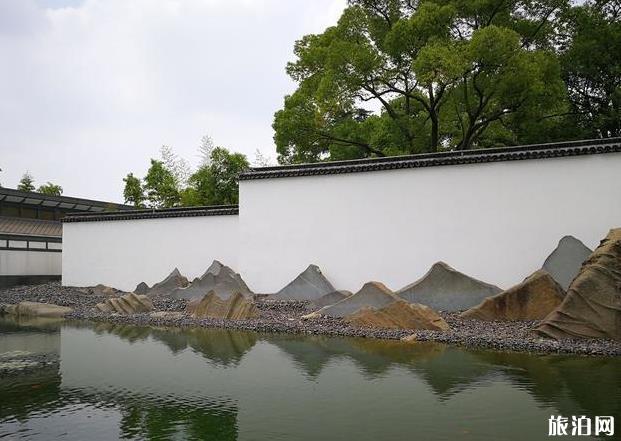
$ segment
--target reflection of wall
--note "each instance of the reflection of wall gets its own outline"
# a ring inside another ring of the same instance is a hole
[[[238,218],[236,215],[206,216],[67,223],[63,224],[63,285],[92,286],[100,283],[124,290],[132,290],[139,282],[144,281],[150,285],[163,279],[176,267],[189,279],[200,276],[215,258],[234,268],[237,264],[238,252],[237,232]]]
[[[434,262],[441,260],[467,274],[505,288],[518,282],[539,267],[564,235],[572,234],[593,248],[611,227],[619,226],[621,205],[617,202],[621,193],[621,153],[563,158],[445,166],[331,175],[245,180],[240,182],[240,265],[238,270],[255,292],[274,292],[291,280],[310,263],[318,264],[337,289],[357,290],[367,280],[381,280],[393,289],[398,289],[422,276]]]
[[[10,415],[24,418],[31,412],[58,407],[58,399],[60,386],[59,361],[61,338],[57,320],[45,319],[16,319],[12,317],[0,317],[0,355],[9,352],[20,351],[4,358],[0,357],[0,361],[26,361],[33,360],[40,361],[40,356],[45,354],[44,363],[24,370],[10,370],[0,377],[0,420]]]

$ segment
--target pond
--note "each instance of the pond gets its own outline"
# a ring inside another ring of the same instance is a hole
[[[264,334],[212,329],[171,329],[105,324],[32,320],[20,322],[3,318],[0,327],[0,439],[67,440],[158,439],[245,440],[527,440],[548,439],[548,420],[551,415],[584,415],[591,417],[606,415],[621,416],[621,360],[617,358],[587,358],[468,350],[435,344],[279,334]]]

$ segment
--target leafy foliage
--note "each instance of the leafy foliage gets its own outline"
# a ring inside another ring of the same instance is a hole
[[[201,166],[189,179],[189,185],[182,194],[183,205],[217,205],[238,204],[238,178],[239,174],[248,169],[249,165],[247,158],[243,155],[239,153],[230,153],[227,149],[220,147],[215,147],[211,152],[210,159],[208,163]]]
[[[284,98],[284,107],[275,114],[273,125],[279,163],[288,163],[346,159],[454,149],[465,149],[533,142],[542,142],[585,136],[613,136],[619,133],[620,73],[618,51],[621,41],[618,1],[597,1],[573,7],[568,0],[418,0],[351,0],[337,23],[320,34],[303,36],[294,46],[295,61],[287,64],[287,73],[299,85],[294,93]]]
[[[48,181],[45,185],[42,185],[38,187],[37,192],[48,195],[57,196],[61,196],[63,192],[63,188],[59,185],[54,184]]]
[[[139,207],[165,208],[179,206],[238,204],[238,175],[249,168],[248,160],[243,154],[233,153],[222,147],[214,147],[209,137],[203,137],[199,151],[201,158],[200,166],[195,172],[190,174],[187,162],[176,155],[168,146],[161,149],[162,160],[151,159],[151,165],[144,179],[140,179],[130,173],[123,179],[125,183],[124,192],[125,201]],[[204,156],[209,153],[209,157]]]
[[[144,208],[145,198],[144,191],[141,180],[133,175],[133,173],[129,173],[123,180],[125,182],[124,193],[124,199],[126,203],[130,203],[137,207]]]
[[[573,130],[578,130],[578,135],[585,137],[606,137],[621,136],[621,4],[617,1],[597,1],[572,8],[565,16],[565,30],[568,43],[561,56],[563,75],[567,85],[572,106]]]
[[[27,173],[24,173],[18,184],[17,189],[23,191],[29,191],[31,192],[35,190],[34,182],[34,178],[29,172],[25,172]]]

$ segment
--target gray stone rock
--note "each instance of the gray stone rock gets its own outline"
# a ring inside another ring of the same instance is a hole
[[[134,291],[135,294],[144,295],[148,292],[150,288],[149,287],[145,282],[140,282],[134,290],[133,293]]]
[[[73,312],[73,308],[52,304],[24,301],[14,305],[5,305],[3,309],[4,313],[17,316],[34,317],[59,318],[64,317],[64,316]]]
[[[147,312],[153,310],[153,305],[150,299],[145,295],[141,295],[133,293],[128,293],[122,296],[109,298],[102,303],[98,303],[95,307],[99,311],[107,313],[127,314],[131,314]]]
[[[313,305],[318,308],[321,308],[327,306],[332,305],[352,295],[351,291],[343,290],[338,290],[324,295],[312,301]]]
[[[366,307],[370,307],[378,309],[383,307],[393,302],[402,300],[394,294],[394,293],[381,283],[372,281],[365,284],[358,292],[332,305],[321,308],[315,313],[316,315],[336,317],[344,317]]]
[[[245,297],[251,297],[253,293],[238,273],[229,267],[215,260],[202,276],[194,279],[191,284],[186,287],[174,289],[171,294],[172,298],[183,299],[191,299],[204,296],[212,290],[216,295],[223,300],[227,299],[232,295],[237,293],[241,294]]]
[[[577,276],[583,263],[593,252],[580,241],[572,236],[564,236],[559,242],[558,246],[546,259],[542,268],[552,276],[563,288],[566,291],[575,277]]]
[[[189,283],[186,277],[182,275],[176,267],[164,280],[160,282],[155,284],[148,290],[146,294],[150,297],[159,296],[169,296],[174,290],[178,288],[187,286]]]
[[[419,303],[428,306],[437,311],[447,311],[452,312],[465,310],[477,305],[485,299],[502,291],[499,287],[475,279],[459,272],[443,262],[437,262],[431,268],[421,279],[403,288],[396,293],[399,297],[411,303]]]
[[[320,269],[317,265],[312,264],[307,267],[305,271],[300,274],[292,281],[278,292],[271,297],[280,300],[290,300],[313,301],[325,295],[335,291],[335,289],[322,273]]]

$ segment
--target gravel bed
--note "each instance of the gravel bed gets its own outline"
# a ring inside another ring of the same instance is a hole
[[[568,340],[558,341],[541,338],[530,332],[537,325],[537,321],[492,322],[461,318],[457,313],[440,313],[452,329],[446,332],[423,330],[395,330],[354,327],[337,318],[322,317],[305,320],[300,318],[314,309],[309,302],[292,301],[256,300],[261,317],[247,320],[197,319],[178,314],[167,317],[153,317],[148,314],[123,315],[102,313],[92,309],[95,304],[102,301],[105,297],[86,293],[75,288],[61,287],[59,283],[48,284],[0,290],[0,303],[17,303],[24,300],[45,302],[73,307],[75,311],[66,318],[121,324],[185,327],[203,327],[233,329],[250,331],[361,337],[383,339],[399,339],[414,334],[417,341],[431,341],[468,347],[507,351],[588,355],[595,356],[621,356],[621,343],[610,340]],[[161,297],[152,299],[156,311],[184,312],[187,301]]]

